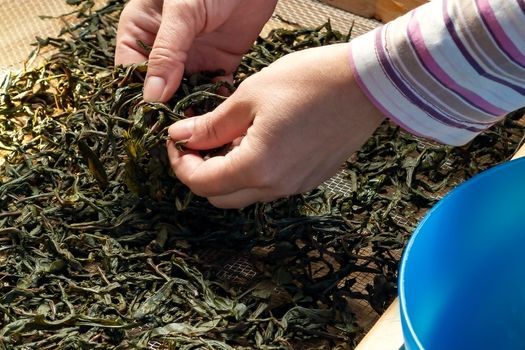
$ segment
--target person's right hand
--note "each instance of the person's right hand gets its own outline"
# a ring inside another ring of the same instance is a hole
[[[179,86],[184,72],[211,71],[222,69],[228,76],[236,69],[243,55],[250,47],[273,11],[277,0],[131,0],[122,12],[118,27],[115,57],[115,64],[129,65],[149,60],[144,90],[144,99],[148,101],[159,101],[164,102],[170,98]],[[151,53],[141,43],[152,47]]]
[[[171,165],[178,179],[198,195],[207,197],[214,206],[225,208],[241,208],[256,202],[265,202],[312,189],[336,173],[347,158],[364,143],[385,118],[360,88],[348,61],[349,44],[339,44],[304,50],[287,55],[242,82],[236,91],[214,110],[202,115],[181,120],[170,126],[167,147]],[[230,144],[234,147],[227,154],[210,157],[204,156],[199,152]],[[177,141],[183,141],[184,148],[177,147]]]

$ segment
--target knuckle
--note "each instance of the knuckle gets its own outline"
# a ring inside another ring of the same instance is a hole
[[[172,50],[168,46],[161,43],[160,44],[156,42],[155,45],[149,55],[149,60],[148,69],[155,70],[166,70],[178,65],[183,65],[186,60],[186,53],[182,52],[176,52]]]
[[[213,119],[210,115],[204,115],[200,118],[195,119],[195,129],[199,139],[203,139],[214,140],[218,138],[218,132],[217,128]]]
[[[204,127],[204,131],[208,139],[217,139],[218,135],[218,131],[212,118],[210,117],[205,117],[203,123]]]

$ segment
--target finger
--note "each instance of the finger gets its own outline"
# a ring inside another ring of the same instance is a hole
[[[241,136],[236,138],[232,141],[231,146],[234,147],[238,147],[241,143],[244,137],[244,135]]]
[[[268,194],[264,189],[254,188],[250,188],[237,191],[226,195],[218,196],[208,197],[209,202],[216,207],[226,209],[238,209],[243,208],[252,204],[259,202],[269,202],[277,199],[281,197],[274,195]]]
[[[129,43],[131,39],[122,39],[122,41],[117,45],[115,53],[115,65],[128,65],[145,62],[147,59],[147,52],[140,49],[136,47],[134,47]]]
[[[145,83],[144,92],[144,99],[147,101],[158,101],[165,102],[170,98],[179,86],[184,72],[184,68],[188,52],[197,34],[201,31],[205,24],[205,14],[204,10],[198,8],[197,2],[177,0],[173,1],[164,1],[162,12],[162,21],[149,56],[148,71]]]
[[[152,45],[155,39],[156,33],[160,22],[160,18],[153,15],[145,16],[145,13],[161,13],[161,2],[154,2],[155,6],[151,8],[145,7],[143,2],[135,1],[130,1],[125,7],[120,17],[117,31],[115,57],[115,65],[128,65],[137,63],[141,63],[147,60],[149,52],[145,46],[140,44]]]
[[[204,160],[202,156],[196,151],[182,151],[178,149],[173,141],[168,141],[167,148],[171,166],[175,174],[180,181],[186,185],[196,194],[204,197],[225,195],[239,190],[245,187],[245,180],[243,177],[243,168],[232,166],[230,153],[224,156],[217,156]]]
[[[247,103],[238,100],[234,94],[213,111],[200,116],[184,119],[173,124],[168,128],[169,137],[173,140],[187,140],[186,147],[197,150],[203,150],[215,148],[227,144],[244,135],[245,135],[254,118],[253,113]]]

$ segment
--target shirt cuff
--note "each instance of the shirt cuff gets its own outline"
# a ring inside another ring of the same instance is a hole
[[[358,84],[376,107],[394,122],[411,133],[451,145],[463,145],[509,113],[525,105],[525,38],[518,33],[525,33],[525,14],[517,0],[470,0],[458,1],[434,0],[401,17],[353,40],[350,46],[350,64]]]

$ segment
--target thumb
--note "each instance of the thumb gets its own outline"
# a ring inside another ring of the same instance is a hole
[[[169,127],[168,131],[170,139],[176,141],[186,141],[185,146],[190,149],[199,150],[211,149],[225,145],[244,135],[252,123],[254,116],[247,104],[236,100],[234,94],[213,111],[203,115],[184,119],[175,123]]]
[[[196,36],[204,28],[206,15],[205,11],[197,6],[195,1],[164,1],[160,26],[148,59],[148,69],[144,87],[144,100],[154,102],[165,102],[172,96],[179,86],[183,75],[188,52]]]

